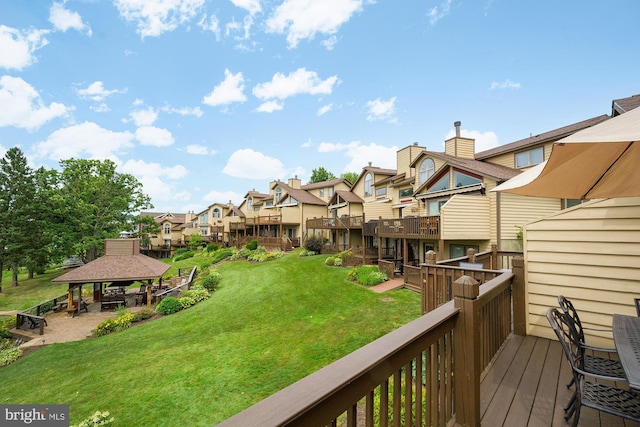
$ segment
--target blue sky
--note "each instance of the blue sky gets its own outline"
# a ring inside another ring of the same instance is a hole
[[[640,30],[637,24],[639,1],[376,0],[107,0],[29,1],[0,0],[0,154],[18,145],[34,167],[56,168],[60,159],[77,158],[112,159],[121,171],[138,177],[158,212],[199,212],[214,202],[239,204],[248,190],[267,192],[269,181],[297,176],[306,184],[313,168],[323,167],[335,174],[358,172],[370,162],[378,167],[395,168],[396,150],[417,141],[432,151],[443,151],[443,141],[454,133],[453,122],[462,121],[462,135],[476,138],[476,152],[603,114],[610,114],[612,100],[640,93]]]

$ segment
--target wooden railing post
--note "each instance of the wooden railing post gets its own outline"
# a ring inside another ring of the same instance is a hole
[[[435,302],[433,288],[435,285],[435,281],[429,271],[429,266],[436,265],[436,261],[437,255],[435,251],[431,250],[425,254],[425,263],[428,267],[421,267],[422,285],[422,314],[424,314],[435,308]]]
[[[498,268],[498,260],[497,255],[498,257],[497,250],[497,244],[493,243],[495,244],[491,244],[491,269],[493,270],[497,270]]]
[[[512,271],[514,275],[512,283],[513,312],[514,334],[517,335],[526,336],[526,294],[525,283],[524,262],[524,258],[520,256],[514,256],[512,260]]]
[[[471,263],[475,263],[476,261],[476,256],[475,251],[473,248],[469,248],[467,251],[468,262]]]
[[[468,276],[462,276],[453,283],[454,306],[460,309],[454,329],[455,363],[454,379],[455,383],[455,402],[456,423],[463,426],[480,427],[480,377],[481,373],[480,350],[480,309],[478,301],[479,289],[479,282]]]

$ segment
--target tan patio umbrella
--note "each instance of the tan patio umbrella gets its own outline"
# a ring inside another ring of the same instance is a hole
[[[496,191],[539,197],[578,199],[590,199],[640,196],[640,107],[587,129],[578,132],[554,143],[550,157],[537,176],[534,171],[524,172],[516,184],[507,181],[494,189]]]

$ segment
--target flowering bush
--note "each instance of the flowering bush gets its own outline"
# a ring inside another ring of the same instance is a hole
[[[109,415],[111,414],[107,411],[101,412],[96,410],[95,414],[78,424],[72,427],[86,427],[101,426],[110,424],[114,422],[114,418]]]
[[[22,354],[22,350],[18,348],[14,342],[10,339],[0,339],[0,367],[7,365],[13,362],[19,358]]]
[[[129,328],[133,322],[135,315],[129,312],[124,312],[114,319],[108,319],[102,322],[92,331],[94,336],[98,337],[106,335],[110,333],[124,330]]]

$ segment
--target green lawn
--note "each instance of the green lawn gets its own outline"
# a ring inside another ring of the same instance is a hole
[[[60,269],[47,271],[45,274],[37,275],[32,279],[27,280],[27,273],[20,274],[18,280],[19,286],[12,288],[11,281],[11,271],[3,271],[2,290],[0,294],[0,311],[17,310],[22,310],[33,306],[39,303],[66,293],[68,289],[68,284],[64,283],[52,283],[51,280],[58,276],[68,272],[68,270]]]
[[[0,370],[0,395],[3,403],[64,403],[70,405],[71,422],[76,423],[99,410],[109,410],[119,426],[140,426],[211,425],[223,420],[297,380],[419,316],[420,312],[420,296],[402,289],[381,295],[345,280],[347,269],[323,266],[324,256],[299,258],[291,253],[282,258],[257,265],[244,261],[224,262],[217,267],[224,279],[210,299],[184,311],[136,326],[126,331],[84,341],[51,345],[37,351]]]

